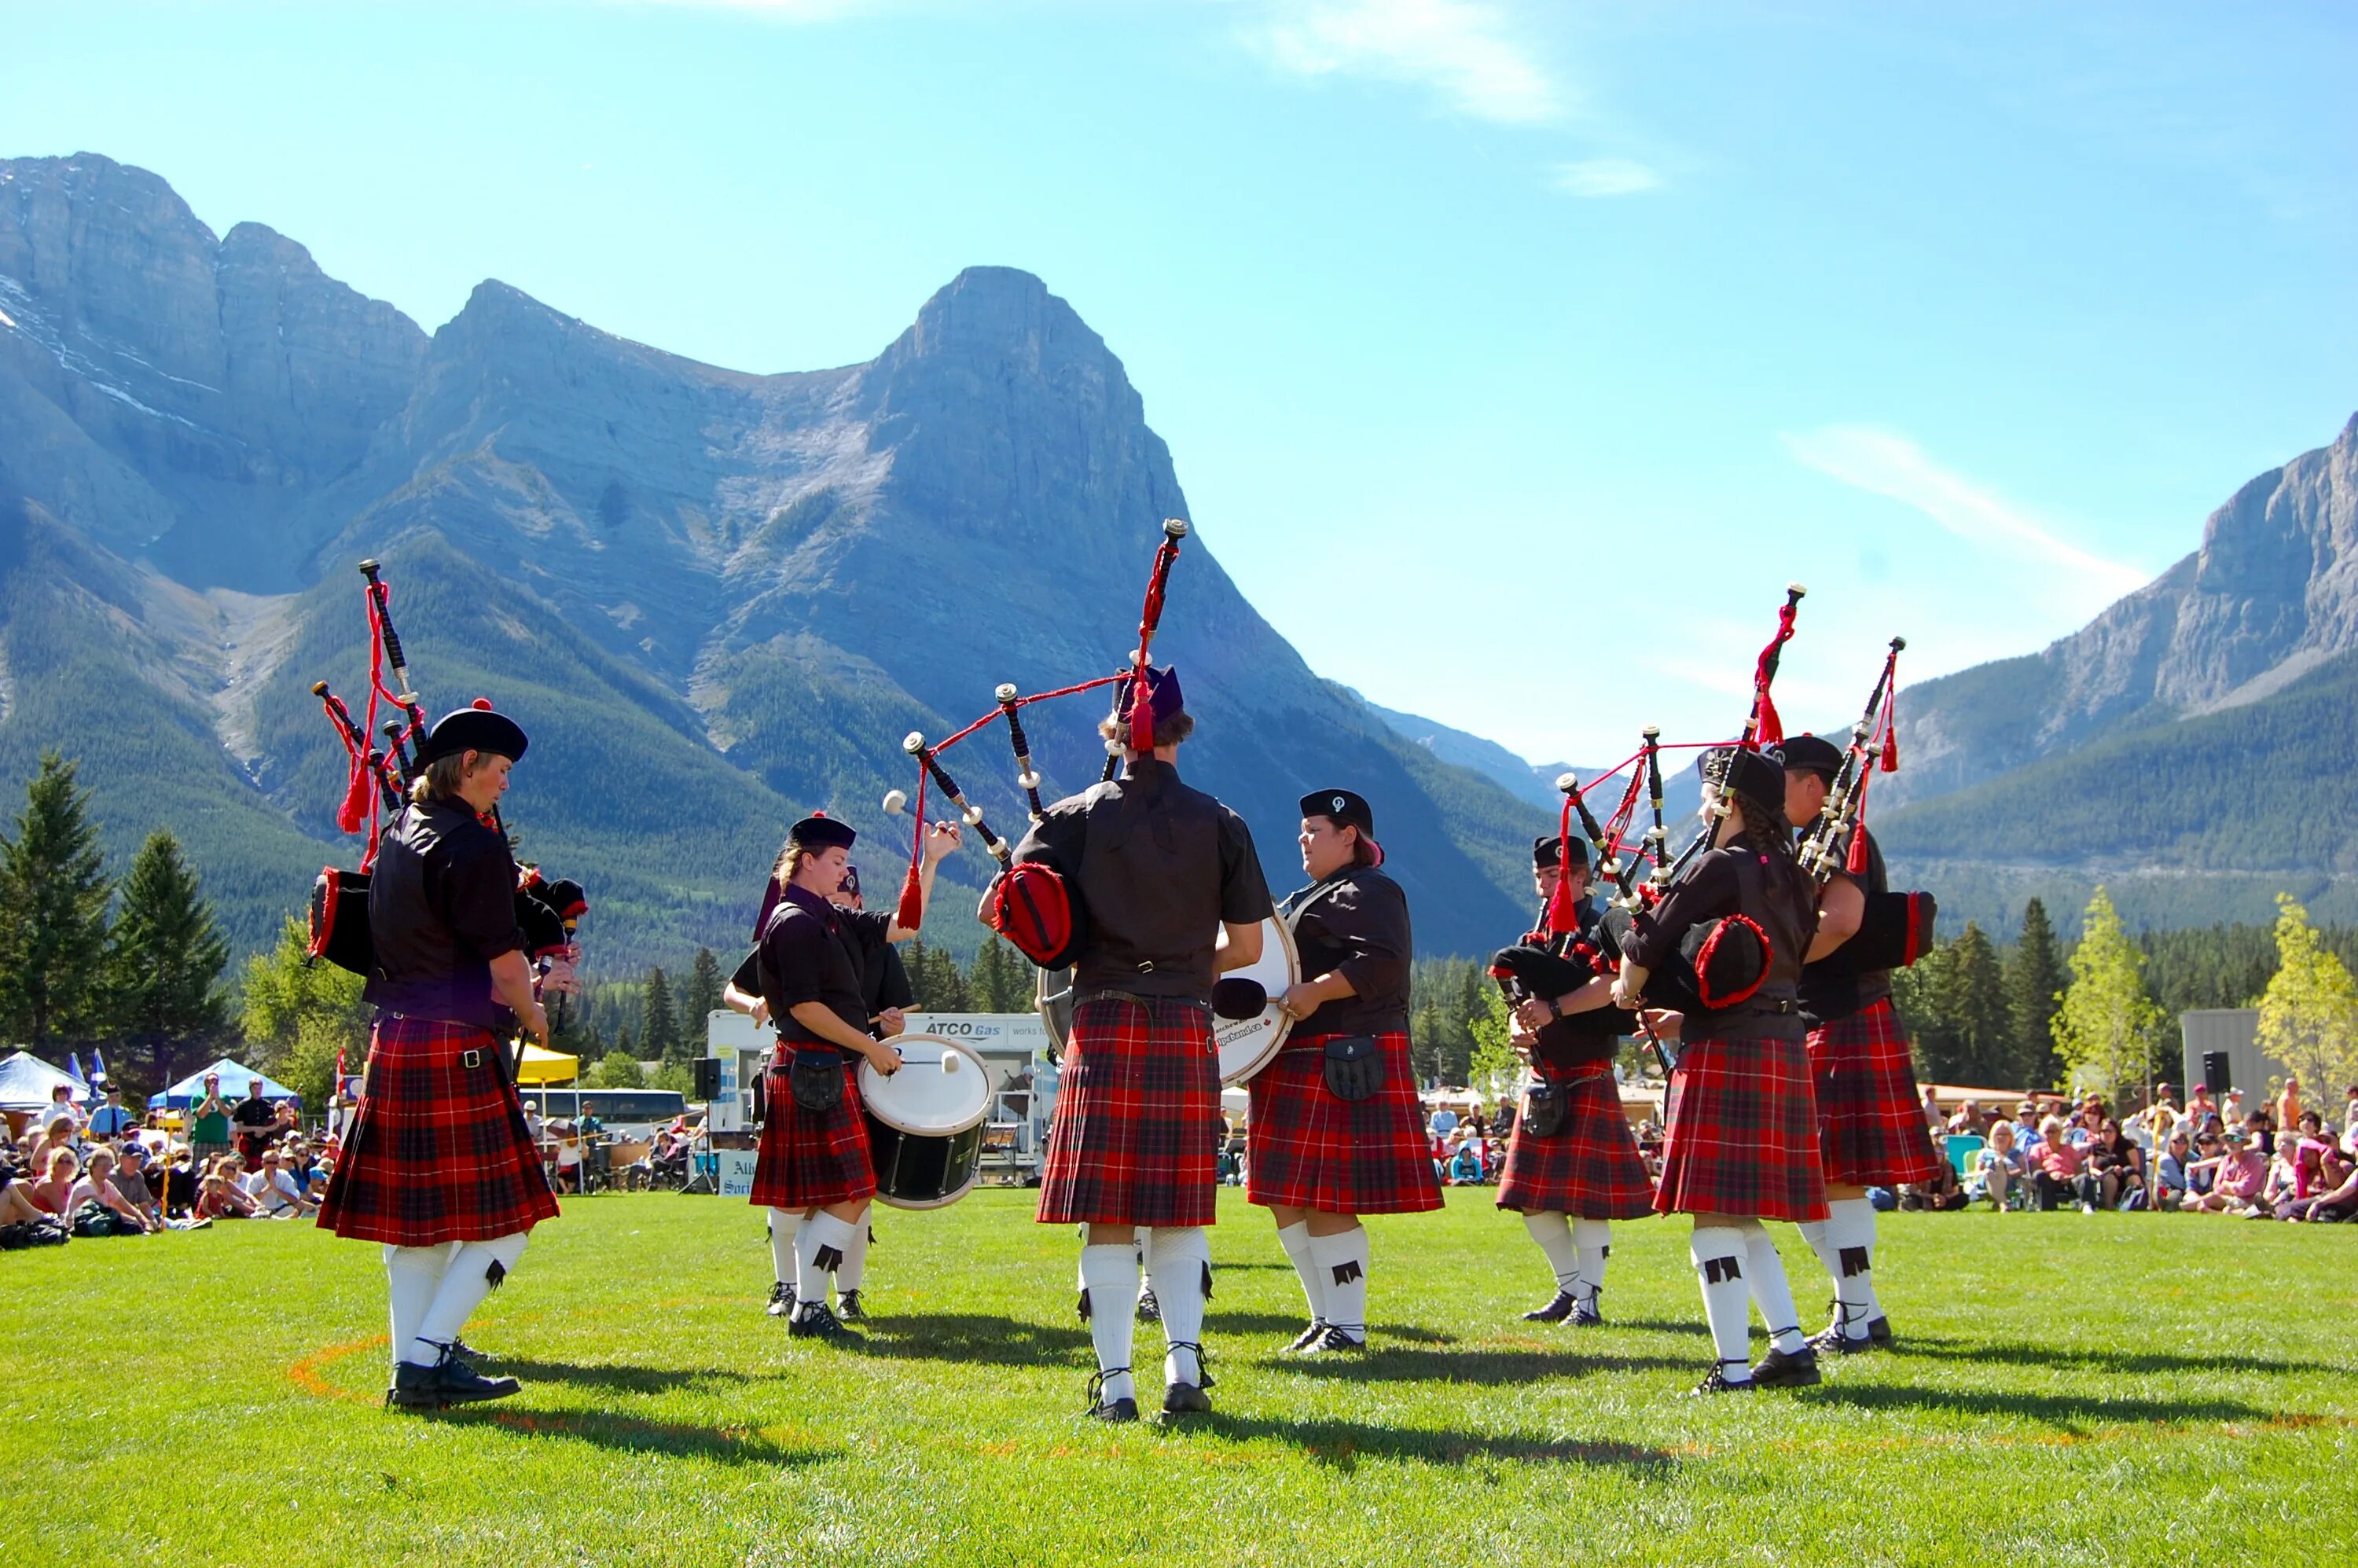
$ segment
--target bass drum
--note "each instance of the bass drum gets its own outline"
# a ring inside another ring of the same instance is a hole
[[[1270,1000],[1260,1014],[1249,1020],[1212,1020],[1223,1087],[1247,1081],[1276,1055],[1295,1022],[1279,1010],[1277,1001],[1300,978],[1298,955],[1291,927],[1274,915],[1262,921],[1263,954],[1255,965],[1220,978],[1246,978],[1260,982]],[[1036,970],[1035,1003],[1051,1044],[1051,1056],[1059,1059],[1069,1048],[1073,1011],[1073,969]]]
[[[963,1044],[931,1034],[904,1034],[892,1039],[904,1065],[888,1079],[863,1061],[859,1070],[859,1082],[880,1202],[892,1207],[921,1210],[945,1207],[968,1195],[977,1184],[986,1120],[991,1098],[988,1070],[980,1055]]]

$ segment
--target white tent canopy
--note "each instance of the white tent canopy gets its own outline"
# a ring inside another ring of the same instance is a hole
[[[0,1062],[0,1109],[23,1112],[37,1110],[51,1103],[53,1086],[62,1084],[69,1087],[77,1102],[88,1098],[87,1090],[68,1074],[22,1049]]]

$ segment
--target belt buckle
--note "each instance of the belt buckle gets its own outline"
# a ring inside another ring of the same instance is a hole
[[[481,1065],[481,1054],[480,1049],[471,1048],[460,1053],[460,1064],[463,1068],[473,1069]]]
[[[1144,960],[1137,964],[1136,972],[1147,974],[1155,972],[1156,966],[1153,960]]]

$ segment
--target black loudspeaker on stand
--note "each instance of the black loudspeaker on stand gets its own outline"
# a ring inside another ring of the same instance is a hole
[[[719,1057],[699,1057],[693,1061],[694,1086],[693,1099],[710,1101],[718,1098],[720,1092],[720,1068],[722,1065]]]
[[[2229,1053],[2223,1051],[2207,1051],[2202,1054],[2201,1062],[2204,1084],[2214,1101],[2223,1100],[2232,1087]]]

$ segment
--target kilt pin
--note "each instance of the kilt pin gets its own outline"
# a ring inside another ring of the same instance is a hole
[[[1552,1212],[1582,1218],[1607,1220],[1650,1217],[1655,1211],[1655,1189],[1627,1118],[1609,1064],[1573,1074],[1541,1065],[1535,1068],[1538,1077],[1559,1087],[1566,1096],[1564,1122],[1555,1136],[1543,1138],[1530,1135],[1520,1117],[1511,1133],[1496,1201],[1497,1207],[1530,1213]]]
[[[835,1106],[825,1111],[813,1111],[799,1106],[787,1086],[784,1067],[773,1067],[750,1199],[753,1206],[798,1210],[871,1197],[877,1189],[858,1083],[857,1063],[848,1059],[843,1063],[844,1088]]]
[[[384,1013],[375,1026],[362,1091],[343,1152],[323,1195],[318,1224],[340,1236],[411,1247],[494,1239],[529,1229],[560,1212],[527,1130],[519,1097],[501,1057],[506,1047],[490,1031],[462,1024]]]
[[[1818,1119],[1803,1042],[1752,1036],[1690,1041],[1682,1052],[1669,1089],[1663,1170],[1652,1204],[1657,1212],[1708,1213],[1794,1222],[1825,1219],[1828,1214],[1820,1162]]]
[[[1107,993],[1083,1000],[1075,1012],[1047,1147],[1037,1218],[1042,1223],[1098,1223],[1172,1227],[1208,1226],[1216,1222],[1217,1141],[1221,1132],[1217,1058],[1207,1010],[1190,1000]]]
[[[1324,1044],[1343,1035],[1329,1033],[1297,1034],[1249,1083],[1248,1198],[1255,1205],[1301,1207],[1347,1215],[1422,1212],[1442,1207],[1443,1198],[1422,1133],[1422,1114],[1410,1058],[1410,1037],[1403,1032],[1389,1031],[1375,1035],[1381,1051],[1383,1084],[1377,1093],[1357,1102],[1342,1100],[1326,1088]]]
[[[1822,1135],[1822,1162],[1825,1180],[1842,1184],[1888,1186],[1929,1181],[1942,1158],[1934,1149],[1917,1093],[1913,1062],[1891,1001],[1887,997],[1809,1033],[1807,1049]]]

